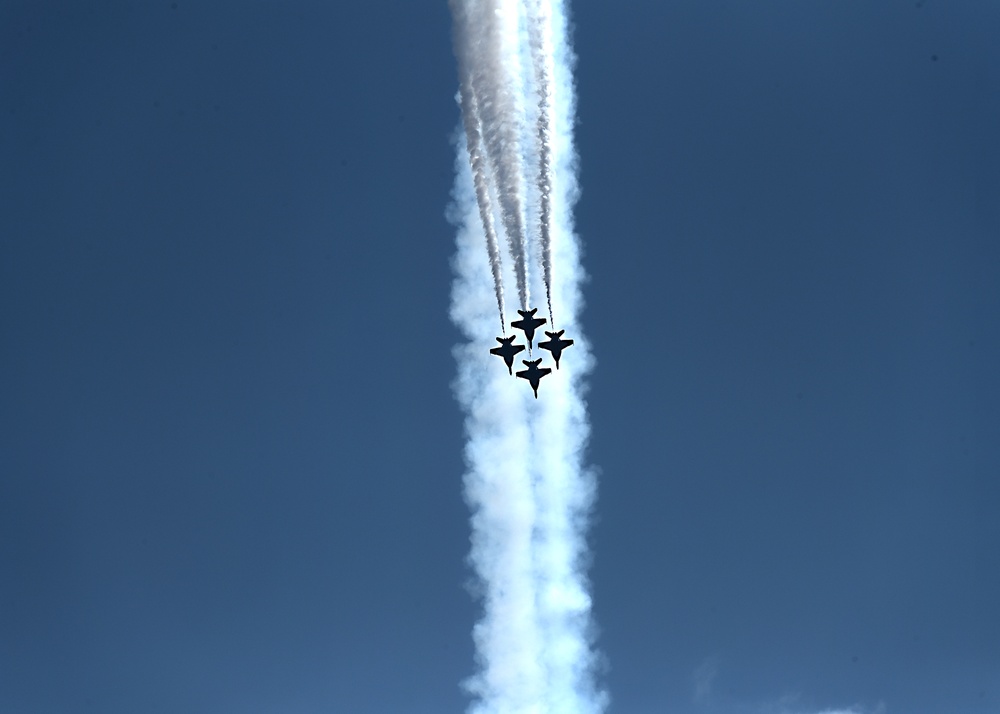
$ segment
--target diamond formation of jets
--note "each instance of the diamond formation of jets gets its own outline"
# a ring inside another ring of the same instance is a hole
[[[537,390],[542,377],[552,373],[552,368],[539,366],[542,361],[540,357],[534,360],[521,360],[527,369],[517,371],[516,376],[526,380],[531,384],[535,398],[538,398]],[[500,346],[490,349],[490,353],[503,358],[510,374],[514,376],[513,363],[516,355],[526,349],[524,345],[514,344],[515,334],[508,337],[497,337]],[[511,326],[524,332],[528,342],[528,350],[530,354],[535,331],[542,325],[546,323],[546,319],[535,317],[536,309],[518,311],[522,318],[512,322]],[[564,330],[544,333],[549,339],[540,342],[538,347],[550,352],[558,369],[562,352],[575,342],[571,339],[563,339]]]

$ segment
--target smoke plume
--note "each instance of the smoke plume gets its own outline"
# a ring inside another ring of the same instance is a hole
[[[455,349],[459,369],[454,391],[465,413],[465,496],[472,512],[472,546],[469,559],[479,584],[483,613],[473,632],[477,653],[477,670],[465,685],[474,698],[472,714],[599,714],[606,707],[606,696],[594,682],[598,658],[594,649],[590,599],[585,572],[587,558],[586,525],[597,487],[593,473],[583,463],[589,428],[583,395],[585,378],[594,361],[578,321],[583,274],[571,214],[577,194],[572,128],[575,111],[565,4],[558,0],[522,13],[519,3],[508,0],[452,0],[462,84],[468,79],[478,106],[486,154],[498,169],[488,174],[506,229],[505,196],[523,195],[544,207],[547,247],[531,253],[550,263],[545,279],[549,300],[560,308],[561,323],[576,343],[562,358],[562,369],[542,382],[538,400],[489,353],[494,323],[493,257],[482,249],[484,219],[468,125],[461,138],[451,218],[458,228],[451,316],[468,341]],[[550,41],[530,46],[531,67],[521,68],[523,23],[548,26],[543,33]],[[527,244],[518,259],[516,241],[510,245],[522,305],[527,307]],[[539,100],[539,123],[547,114],[545,141],[522,113],[532,99]],[[526,178],[523,171],[533,148],[541,157],[543,144],[548,169]],[[550,87],[544,108],[539,84],[547,75]],[[464,89],[461,95],[463,114],[469,108]]]
[[[552,182],[551,143],[553,115],[551,111],[552,97],[552,65],[554,58],[551,42],[551,5],[543,0],[527,0],[528,34],[532,60],[536,74],[537,115],[536,132],[538,163],[537,185],[539,196],[539,250],[542,266],[550,325],[555,329],[555,323],[552,308],[551,285],[552,276],[550,223],[551,219],[551,198]]]
[[[528,309],[529,291],[527,244],[524,222],[523,124],[524,120],[523,99],[517,79],[521,72],[518,40],[519,4],[507,0],[487,1],[451,0],[460,70],[463,74],[459,84],[468,83],[471,87],[482,128],[482,135],[493,180],[491,184],[498,199],[500,215],[513,263],[521,309]]]
[[[479,114],[475,96],[468,82],[462,81],[460,89],[460,98],[466,142],[478,209],[486,241],[502,332],[506,335],[506,328],[501,256],[494,224],[492,204],[490,198],[485,157],[483,155]]]

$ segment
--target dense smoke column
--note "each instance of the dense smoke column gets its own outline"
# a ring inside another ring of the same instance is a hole
[[[553,177],[551,157],[553,87],[552,86],[553,62],[551,5],[545,0],[528,0],[528,34],[534,68],[538,106],[536,137],[538,144],[538,167],[537,186],[539,194],[539,245],[550,324],[554,331],[555,323],[552,308],[551,199]]]
[[[464,491],[472,516],[470,561],[483,614],[473,630],[477,667],[465,687],[475,698],[469,714],[602,714],[608,699],[594,681],[599,658],[594,646],[590,596],[586,572],[589,557],[585,533],[596,494],[596,479],[584,460],[590,425],[583,396],[586,377],[594,362],[578,319],[582,306],[580,286],[584,276],[571,214],[578,192],[572,131],[575,109],[565,3],[559,0],[530,5],[524,16],[531,23],[547,24],[541,44],[510,29],[520,3],[509,0],[451,0],[457,23],[464,22],[469,34],[468,72],[479,109],[484,144],[491,166],[487,186],[503,214],[504,178],[492,162],[509,149],[517,153],[513,167],[526,166],[534,148],[546,144],[546,179],[539,176],[539,187],[547,181],[547,249],[532,246],[532,257],[546,256],[551,268],[546,286],[550,303],[560,306],[560,323],[577,342],[563,357],[562,368],[543,381],[537,401],[522,380],[512,379],[488,352],[495,318],[490,259],[482,247],[479,207],[470,159],[461,148],[451,216],[458,229],[450,316],[467,340],[454,349],[459,369],[454,391],[463,410],[466,437]],[[518,94],[512,101],[498,101],[485,77],[496,76],[486,27],[504,27],[504,71],[519,81],[508,88]],[[520,130],[520,141],[494,147],[486,137],[504,134],[495,122],[502,119]],[[542,106],[538,62],[519,59],[534,55],[536,44],[548,69],[549,104]],[[526,106],[549,116],[546,135],[522,113]],[[527,187],[535,191],[534,176]]]
[[[537,78],[539,99],[548,95],[547,111],[540,108],[539,123],[547,118],[544,145],[548,154],[549,239],[541,253],[553,269],[546,285],[553,303],[560,308],[560,322],[577,342],[564,356],[563,368],[537,400],[537,408],[531,415],[531,422],[536,509],[536,586],[539,594],[538,615],[545,650],[541,659],[547,668],[546,705],[539,711],[566,714],[601,714],[607,705],[607,696],[595,682],[600,658],[595,648],[591,601],[586,570],[590,559],[586,538],[589,516],[596,498],[597,483],[594,472],[585,465],[585,451],[590,431],[583,381],[593,365],[589,344],[578,320],[582,307],[581,284],[585,275],[580,259],[580,244],[574,230],[572,212],[579,193],[573,131],[576,110],[572,71],[575,60],[568,41],[567,1],[561,0],[528,0],[540,30],[533,47],[541,48],[535,77],[546,74],[548,79]]]
[[[534,540],[537,514],[532,479],[532,435],[525,417],[531,392],[517,386],[504,368],[496,369],[495,358],[485,349],[495,317],[488,264],[479,234],[477,209],[468,161],[459,156],[452,220],[458,225],[457,253],[453,262],[456,275],[452,290],[451,318],[469,341],[455,348],[458,367],[455,391],[465,413],[465,455],[464,495],[472,512],[470,561],[483,611],[472,633],[476,648],[476,674],[465,683],[466,690],[476,698],[470,714],[493,714],[540,711],[534,707],[545,698],[546,671],[538,665],[544,646],[538,624]]]

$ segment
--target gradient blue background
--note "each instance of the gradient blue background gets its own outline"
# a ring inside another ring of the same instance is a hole
[[[478,608],[465,589],[469,527],[461,490],[462,419],[450,391],[458,333],[447,320],[454,233],[443,217],[453,179],[456,75],[446,2],[12,2],[0,4],[0,714],[84,712],[460,712],[468,702],[458,683],[474,670],[470,633]],[[577,3],[574,12],[583,197],[576,213],[590,278],[584,319],[598,362],[589,396],[600,493],[592,534],[595,611],[614,714],[806,712],[853,705],[890,714],[994,714],[1000,710],[1000,62],[1000,4],[968,0]]]

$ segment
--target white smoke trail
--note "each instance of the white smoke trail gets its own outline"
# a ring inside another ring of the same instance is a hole
[[[588,343],[579,329],[581,266],[571,213],[577,194],[571,124],[575,112],[564,2],[553,0],[551,29],[552,106],[551,137],[551,218],[552,300],[560,306],[561,322],[576,342],[562,357],[562,369],[543,379],[536,401],[526,383],[510,377],[501,362],[487,353],[491,342],[490,262],[482,247],[472,174],[461,150],[452,219],[459,226],[451,315],[469,341],[456,349],[459,372],[455,392],[466,414],[466,458],[465,495],[473,513],[471,562],[482,589],[483,615],[474,632],[479,669],[467,686],[476,698],[473,714],[598,714],[604,710],[607,698],[594,684],[596,657],[592,643],[591,605],[584,571],[586,563],[586,521],[596,491],[593,475],[583,467],[583,452],[589,434],[582,383],[592,364]],[[511,3],[500,0],[453,0],[463,11],[475,4],[484,14]],[[491,119],[483,114],[484,130]]]
[[[589,346],[577,320],[583,303],[579,287],[584,276],[571,213],[578,196],[577,163],[572,134],[576,109],[572,75],[574,60],[568,41],[567,13],[564,0],[551,0],[549,13],[551,41],[542,60],[550,68],[552,98],[550,123],[551,191],[551,241],[548,247],[551,263],[558,267],[550,281],[552,300],[560,306],[562,324],[577,342],[565,355],[567,374],[555,373],[544,399],[537,400],[538,412],[531,424],[535,454],[538,557],[539,605],[543,639],[548,649],[544,658],[548,668],[549,712],[595,714],[605,708],[606,696],[595,686],[593,675],[597,661],[592,645],[591,605],[584,571],[587,557],[586,523],[596,492],[596,478],[582,463],[589,430],[583,393],[583,377],[593,366]]]
[[[459,370],[455,393],[466,411],[466,456],[465,496],[473,512],[471,561],[482,588],[484,615],[473,631],[480,671],[468,687],[479,699],[478,713],[529,712],[545,693],[544,674],[537,665],[542,645],[536,609],[533,539],[536,510],[531,480],[532,438],[525,416],[528,405],[524,384],[517,384],[488,352],[491,324],[488,262],[481,248],[468,163],[460,159],[455,191],[455,221],[459,226],[451,315],[470,342],[455,349]]]
[[[523,101],[516,79],[521,72],[518,41],[519,7],[513,0],[450,0],[457,31],[462,34],[468,58],[468,75],[479,111],[483,138],[499,205],[501,218],[513,262],[521,309],[528,309],[529,291],[527,252],[527,238],[524,225],[524,198],[522,144],[523,134]]]
[[[552,82],[554,58],[551,35],[553,31],[550,3],[542,0],[527,0],[528,34],[532,60],[536,74],[537,113],[536,138],[538,145],[538,170],[537,185],[539,196],[539,245],[550,325],[555,329],[555,323],[552,308],[552,264],[550,226],[551,216],[551,195],[553,176],[551,157],[551,137],[553,128],[552,99]]]
[[[506,328],[501,257],[493,219],[493,209],[491,203],[487,178],[488,169],[483,151],[479,110],[469,74],[470,50],[465,22],[457,22],[454,42],[459,63],[460,85],[460,100],[468,154],[480,217],[486,241],[501,325],[501,332],[506,336]]]

